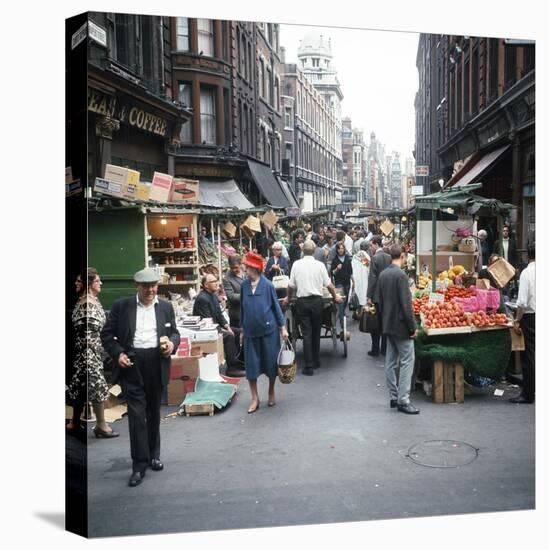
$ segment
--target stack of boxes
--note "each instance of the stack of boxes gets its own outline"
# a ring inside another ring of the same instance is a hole
[[[153,201],[162,203],[197,204],[199,199],[199,181],[173,177],[173,176],[159,172],[154,172],[152,183],[140,182],[140,172],[128,168],[107,164],[105,170],[104,178],[96,178],[95,182],[94,191],[119,198],[146,202]]]

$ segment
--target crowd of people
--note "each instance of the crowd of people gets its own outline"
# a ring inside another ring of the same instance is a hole
[[[320,339],[323,316],[323,298],[327,290],[338,310],[338,320],[341,330],[351,297],[355,307],[371,306],[377,313],[377,330],[371,331],[371,357],[385,356],[385,371],[390,407],[407,414],[419,414],[419,409],[410,401],[411,383],[415,360],[414,342],[417,332],[408,277],[404,271],[408,253],[405,247],[371,231],[350,228],[334,230],[325,226],[315,232],[296,229],[288,249],[280,242],[268,242],[267,258],[255,252],[248,252],[243,259],[235,254],[229,257],[229,268],[221,280],[211,272],[202,276],[200,293],[195,297],[193,315],[213,319],[223,336],[228,376],[247,377],[251,398],[247,412],[252,414],[260,407],[257,380],[263,374],[269,379],[267,405],[272,408],[276,403],[277,358],[283,342],[289,338],[284,310],[293,306],[303,340],[303,362],[300,373],[311,377],[320,366]],[[103,405],[109,394],[103,370],[104,352],[111,358],[113,366],[112,383],[120,382],[127,405],[132,469],[129,485],[133,487],[140,484],[148,467],[158,472],[164,468],[160,458],[160,411],[163,388],[168,384],[171,354],[178,348],[180,338],[172,305],[157,298],[159,276],[154,269],[147,268],[135,273],[136,295],[115,301],[107,317],[100,304],[101,279],[96,269],[88,268],[76,280],[77,301],[72,319],[75,332],[74,373],[67,391],[75,412],[66,429],[71,433],[81,433],[83,429],[80,419],[85,401],[91,401],[96,416],[95,437],[112,438],[119,436],[105,421]],[[521,274],[515,330],[526,335],[526,351],[523,356],[524,388],[516,403],[534,402],[535,373],[535,244],[528,247],[529,265]],[[497,249],[506,256],[513,254],[513,248],[505,234]]]

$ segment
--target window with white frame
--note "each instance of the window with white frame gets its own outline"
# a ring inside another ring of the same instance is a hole
[[[188,18],[184,17],[176,17],[176,24],[177,28],[176,33],[177,34],[176,45],[178,51],[189,51],[189,31]]]
[[[191,83],[179,81],[179,102],[183,104],[187,109],[192,108],[192,88]],[[180,139],[182,143],[192,143],[192,124],[193,126],[192,118],[184,123],[181,128]]]
[[[285,127],[287,128],[291,128],[292,126],[292,111],[291,107],[285,107]]]
[[[216,145],[216,120],[215,97],[215,89],[210,87],[201,87],[200,94],[200,110],[201,132],[201,137],[202,143],[209,145]]]
[[[197,19],[198,45],[198,51],[207,56],[214,56],[214,22],[210,19]]]

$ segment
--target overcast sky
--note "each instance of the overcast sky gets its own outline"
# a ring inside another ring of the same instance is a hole
[[[342,104],[342,117],[350,116],[354,127],[363,128],[365,141],[369,142],[371,132],[375,131],[377,139],[385,145],[387,154],[394,150],[401,154],[401,165],[404,170],[404,159],[412,156],[415,138],[415,121],[414,100],[418,85],[418,76],[415,64],[419,34],[415,33],[294,25],[284,25],[280,24],[280,44],[286,48],[286,63],[297,62],[297,51],[300,40],[309,32],[315,30],[322,32],[324,39],[331,38],[333,64],[338,72],[338,77],[344,97]]]

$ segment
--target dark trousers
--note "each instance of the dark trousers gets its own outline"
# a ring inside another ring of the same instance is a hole
[[[303,345],[305,360],[305,368],[312,368],[320,364],[319,358],[320,338],[323,314],[323,306],[322,297],[316,296],[311,296],[296,299],[296,313],[303,338]]]
[[[231,327],[234,333],[234,336],[226,331],[223,331],[223,339],[224,351],[228,369],[229,368],[234,368],[238,366],[237,357],[240,352],[240,335],[241,329],[236,327]]]
[[[535,398],[535,314],[531,313],[525,313],[522,318],[520,324],[525,340],[525,351],[521,351],[521,361],[523,380],[522,395],[528,400],[533,402]]]
[[[387,340],[385,335],[382,335],[382,318],[380,306],[377,303],[375,304],[378,329],[376,332],[371,332],[372,347],[371,351],[377,354],[381,352],[384,356],[386,354]],[[380,339],[381,341],[381,349],[380,346]]]
[[[160,459],[160,410],[162,391],[160,353],[159,347],[151,349],[136,349],[132,367],[120,370],[120,381],[123,393],[127,403],[131,454],[134,472],[144,472],[151,459]]]
[[[338,316],[340,323],[341,329],[343,329],[343,319],[346,313],[346,308],[348,304],[349,300],[350,287],[350,283],[346,285],[336,285],[336,288],[341,290],[341,295],[345,296],[344,301],[340,304],[338,304]]]

